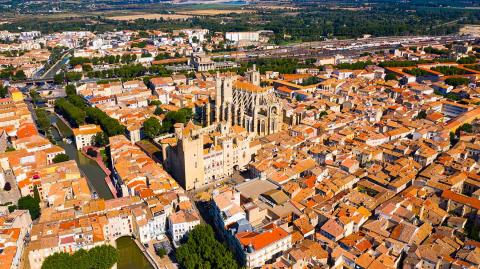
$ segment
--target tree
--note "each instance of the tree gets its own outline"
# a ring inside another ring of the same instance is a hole
[[[29,195],[27,196],[21,197],[18,201],[18,209],[27,210],[28,210],[31,216],[32,220],[33,220],[37,219],[40,215],[40,208],[39,201],[38,201],[33,197]]]
[[[37,119],[37,123],[41,131],[45,134],[47,133],[50,127],[50,120],[45,109],[41,108],[35,110],[36,117]]]
[[[38,192],[38,188],[35,184],[34,189],[34,194],[33,198],[35,199],[35,202],[36,200],[39,204],[41,200],[39,190]]]
[[[16,81],[25,80],[27,78],[23,70],[20,70],[16,72],[15,73],[12,79]]]
[[[34,105],[35,106],[36,106],[40,98],[40,96],[38,92],[34,89],[31,89],[29,92],[29,94],[31,98]]]
[[[159,106],[157,106],[154,112],[154,114],[158,116],[159,115],[160,115],[164,113],[164,110]]]
[[[424,110],[422,110],[418,113],[417,118],[418,119],[425,119],[427,115],[426,111]]]
[[[301,84],[301,85],[306,86],[313,85],[321,82],[321,79],[315,76],[311,76],[313,77],[310,77],[304,80]]]
[[[85,108],[87,117],[86,119],[90,124],[96,124],[100,125],[102,129],[109,137],[125,133],[125,127],[118,122],[118,120],[114,119],[109,116],[104,112],[98,108],[90,107]]]
[[[467,78],[452,77],[454,78],[449,78],[445,79],[445,83],[452,86],[456,87],[460,85],[466,85],[471,81]]]
[[[469,57],[464,57],[459,59],[457,62],[457,63],[462,64],[471,64],[475,63],[477,59],[475,58],[477,57],[471,56],[467,56]]]
[[[162,126],[157,118],[153,117],[148,118],[143,124],[143,132],[145,135],[147,137],[151,139],[152,139],[159,135],[162,129]]]
[[[80,269],[110,269],[118,260],[118,251],[113,246],[107,245],[100,245],[102,246],[97,246],[87,251],[88,250],[81,249],[71,254],[64,252],[58,252],[51,255],[46,258],[42,265],[41,269],[69,269],[73,268]]]
[[[87,151],[87,155],[92,156],[90,157],[96,158],[98,153],[93,148],[89,148]]]
[[[161,258],[163,258],[167,253],[167,251],[163,248],[159,248],[156,250],[156,254]]]
[[[65,89],[67,96],[70,95],[75,95],[76,93],[76,87],[72,84],[70,84],[66,86]]]
[[[216,240],[211,226],[202,224],[197,226],[188,233],[188,237],[186,243],[179,247],[176,252],[176,257],[180,265],[184,268],[190,269],[199,268],[214,268],[235,269],[240,268],[230,251],[226,247]]]
[[[450,132],[449,134],[449,138],[451,146],[454,146],[458,141],[454,132]]]
[[[3,189],[8,192],[9,191],[11,190],[11,186],[10,182],[6,182]]]
[[[61,115],[73,126],[79,126],[84,124],[86,115],[85,111],[71,103],[71,102],[64,98],[60,98],[62,99],[57,99],[55,102],[55,112]]]
[[[103,147],[109,144],[109,139],[107,134],[103,132],[100,132],[93,136],[93,141],[92,141],[94,146],[99,147]]]
[[[58,163],[65,162],[69,160],[69,156],[65,154],[61,153],[63,154],[59,154],[54,157],[53,160],[54,163]]]
[[[458,137],[459,136],[460,132],[471,133],[473,133],[473,126],[470,124],[466,123],[462,125],[455,131],[455,133]]]
[[[165,120],[172,122],[173,124],[178,123],[184,123],[184,124],[190,120],[192,118],[193,114],[192,110],[188,108],[183,108],[175,112],[168,112],[166,115]]]
[[[391,80],[395,80],[397,79],[396,75],[392,73],[388,73],[385,77],[385,81]]]
[[[58,73],[60,74],[55,74],[54,77],[54,83],[57,84],[62,84],[64,82],[65,78],[65,77],[64,73]]]
[[[0,86],[0,98],[5,98],[7,96],[8,92],[8,87],[6,86]]]

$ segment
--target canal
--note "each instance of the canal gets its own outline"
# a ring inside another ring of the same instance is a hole
[[[81,152],[76,149],[74,142],[69,144],[63,141],[63,137],[74,139],[72,137],[72,130],[61,120],[56,115],[52,113],[50,116],[50,120],[53,126],[55,122],[59,130],[54,127],[50,128],[52,129],[53,136],[56,142],[60,147],[64,148],[66,153],[71,159],[76,161],[78,166],[81,171],[86,177],[89,183],[90,188],[97,193],[100,198],[107,199],[112,199],[113,196],[105,180],[106,175],[96,162],[84,156]]]
[[[117,269],[153,269],[153,267],[133,240],[132,238],[128,237],[122,237],[116,240],[116,247],[119,252],[119,259],[117,265]]]

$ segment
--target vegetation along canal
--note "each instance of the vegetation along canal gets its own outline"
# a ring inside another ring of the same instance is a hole
[[[71,160],[75,160],[78,166],[81,171],[86,177],[88,181],[90,186],[93,190],[91,191],[96,191],[99,197],[105,199],[112,199],[113,196],[109,188],[104,179],[105,179],[106,175],[96,162],[89,159],[76,149],[74,142],[68,143],[63,140],[64,136],[66,138],[71,137],[72,133],[71,129],[61,120],[54,114],[50,114],[50,119],[53,126],[55,123],[59,130],[54,127],[52,128],[52,132],[55,140],[58,145],[65,149],[66,154],[70,157]]]

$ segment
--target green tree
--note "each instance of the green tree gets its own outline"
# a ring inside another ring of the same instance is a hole
[[[164,113],[164,110],[159,106],[157,106],[154,112],[154,114],[158,116],[159,115],[160,115]]]
[[[100,132],[93,136],[93,145],[95,145],[97,147],[103,147],[109,144],[109,139],[107,134],[103,132]]]
[[[34,195],[33,197],[39,204],[41,200],[39,191],[37,186],[35,184],[34,189]]]
[[[166,115],[165,119],[173,124],[176,123],[185,123],[191,119],[193,115],[193,113],[191,109],[187,108],[183,108],[175,112],[168,112]]]
[[[458,137],[459,136],[460,132],[471,133],[473,133],[473,126],[470,124],[466,123],[462,125],[455,131],[455,133]]]
[[[65,154],[61,153],[63,154],[59,154],[54,157],[53,160],[54,163],[58,163],[65,162],[69,160],[69,156]]]
[[[83,109],[76,106],[64,98],[60,98],[55,101],[55,112],[63,116],[72,126],[77,127],[84,124],[85,122],[86,114],[84,110]],[[76,99],[71,99],[74,100]]]
[[[8,94],[8,87],[6,86],[0,86],[0,98],[5,98]]]
[[[68,97],[70,95],[75,95],[76,93],[76,87],[72,84],[70,84],[65,87],[65,91]]]
[[[71,255],[65,252],[57,252],[52,255],[48,256],[43,263],[41,268],[44,269],[68,269],[75,268],[75,264],[73,264],[73,260],[71,257]]]
[[[27,196],[21,197],[18,201],[18,209],[27,210],[28,210],[31,216],[32,220],[33,220],[37,219],[40,215],[40,208],[39,201],[33,197],[29,195]]]
[[[445,79],[445,83],[452,86],[456,87],[460,85],[466,85],[471,81],[467,78],[452,77],[454,78],[449,78]]]
[[[20,70],[16,72],[15,73],[12,79],[16,81],[25,80],[27,78],[23,70]]]
[[[180,265],[184,268],[190,269],[201,268],[214,268],[235,269],[240,268],[230,251],[226,247],[216,240],[212,228],[208,225],[201,224],[197,226],[189,232],[186,243],[179,247],[176,252],[176,257]]]
[[[55,74],[54,77],[54,83],[57,84],[62,84],[64,82],[65,78],[64,73],[58,73],[60,74]]]
[[[37,104],[40,99],[40,94],[34,89],[30,89],[29,94],[35,107],[36,107]]]
[[[92,107],[87,107],[86,109],[86,113],[87,117],[86,120],[90,123],[100,125],[102,129],[108,136],[112,136],[122,134],[125,132],[125,127],[118,122],[118,120],[112,118],[100,109]]]
[[[71,254],[64,252],[58,252],[51,255],[46,258],[42,265],[41,269],[73,269],[71,268],[80,269],[110,269],[118,260],[118,251],[113,247],[109,245],[100,245],[102,246],[97,246],[87,251],[82,249],[75,252]]]
[[[393,73],[388,73],[387,75],[386,73],[385,80],[385,81],[392,80],[397,80],[397,78],[395,74]]]
[[[50,120],[46,111],[42,108],[39,108],[35,110],[35,114],[37,119],[37,123],[39,127],[40,130],[46,135],[50,127]]]
[[[417,118],[418,119],[425,119],[427,115],[426,111],[424,110],[422,110],[418,113]]]
[[[475,58],[477,57],[471,56],[467,56],[469,57],[464,57],[459,59],[457,62],[457,63],[462,64],[471,64],[475,63],[477,59]]]
[[[158,248],[156,252],[157,255],[161,258],[163,258],[167,253],[167,251],[163,248]]]
[[[143,132],[145,135],[147,137],[151,139],[152,139],[158,136],[160,133],[162,129],[162,126],[157,118],[153,117],[148,118],[143,124]]]

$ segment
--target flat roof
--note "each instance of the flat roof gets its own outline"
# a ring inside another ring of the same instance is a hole
[[[241,195],[247,198],[252,198],[256,199],[261,194],[268,191],[275,189],[277,189],[278,186],[266,180],[255,179],[247,182],[241,183],[235,186],[235,189],[241,193]]]

